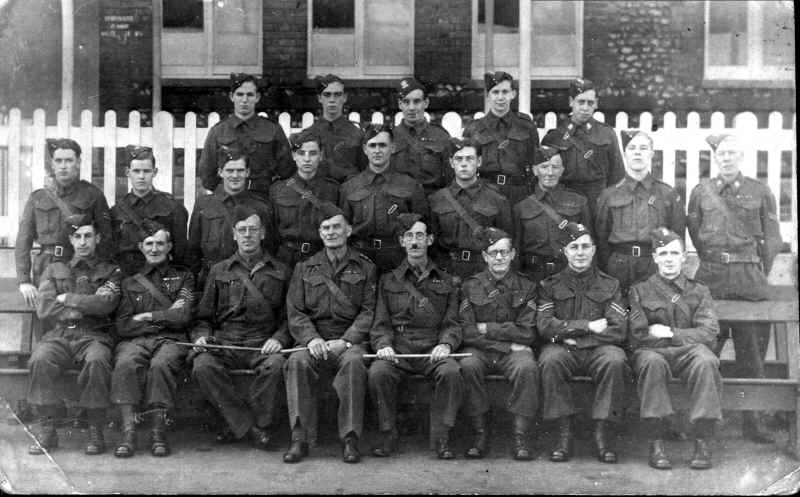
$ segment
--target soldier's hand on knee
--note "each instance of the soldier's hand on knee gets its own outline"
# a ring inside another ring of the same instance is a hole
[[[34,308],[38,306],[39,300],[38,289],[33,285],[29,283],[23,283],[19,285],[19,289],[27,305]]]
[[[327,360],[327,356],[328,350],[327,344],[325,340],[321,338],[313,338],[307,345],[310,355],[316,359],[323,359]]]
[[[400,361],[395,357],[395,352],[391,346],[387,346],[376,351],[377,358],[385,360],[396,363]]]
[[[196,352],[203,352],[207,350],[201,346],[204,345],[208,343],[207,338],[208,337],[200,337],[194,342],[196,346],[192,349]]]
[[[449,344],[439,344],[432,349],[430,361],[435,362],[446,359],[449,355],[451,351],[451,348]]]
[[[670,327],[665,325],[659,324],[653,324],[648,327],[649,335],[658,338],[672,338],[674,334]]]
[[[146,312],[142,313],[139,313],[130,318],[134,321],[140,322],[145,321],[152,321],[152,313],[150,312]]]
[[[607,320],[604,318],[595,320],[588,322],[588,327],[591,332],[598,334],[600,334],[604,332],[608,326]]]
[[[347,346],[347,342],[342,339],[336,339],[334,340],[328,340],[326,343],[327,348],[333,355],[338,356],[342,354],[346,350]]]
[[[577,347],[577,342],[575,339],[571,338],[567,338],[563,340],[564,345],[568,347],[569,348]]]
[[[532,352],[532,350],[530,346],[523,345],[515,343],[511,343],[513,344],[510,344],[510,350],[513,352],[525,351]]]
[[[261,349],[261,354],[272,354],[280,352],[282,347],[279,341],[272,338],[266,340]]]

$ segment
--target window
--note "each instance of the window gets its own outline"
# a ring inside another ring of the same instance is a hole
[[[232,72],[246,72],[260,75],[262,71],[262,0],[163,0],[162,63],[162,75],[166,78],[226,78]]]
[[[413,74],[414,18],[414,0],[309,0],[308,76],[313,77],[320,74],[333,73],[345,78],[394,78]]]
[[[739,80],[756,81],[795,80],[794,14],[793,1],[720,1],[706,1],[705,10],[706,21],[705,46],[705,80]]]
[[[531,71],[530,78],[543,79],[565,79],[582,75],[583,39],[583,1],[571,1],[533,0],[531,12]],[[493,47],[493,63],[494,69],[508,72],[518,79],[519,63],[519,0],[494,0]],[[484,0],[472,0],[472,79],[481,79],[484,73],[486,20]]]

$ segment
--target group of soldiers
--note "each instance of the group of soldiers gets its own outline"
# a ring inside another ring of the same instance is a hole
[[[174,407],[179,372],[188,364],[194,380],[225,422],[218,443],[247,439],[260,450],[270,445],[284,384],[292,441],[282,460],[292,464],[306,457],[316,428],[319,387],[331,383],[338,398],[338,429],[344,462],[358,463],[367,390],[377,415],[380,435],[371,455],[389,457],[398,447],[397,387],[408,375],[423,374],[432,384],[429,437],[439,459],[455,458],[451,433],[460,411],[471,425],[467,458],[482,458],[490,448],[486,374],[502,373],[511,385],[505,406],[512,415],[512,458],[530,460],[529,432],[539,412],[559,428],[551,461],[571,459],[576,409],[569,384],[574,375],[589,375],[595,386],[591,415],[596,456],[605,464],[618,461],[610,432],[625,410],[628,387],[635,381],[648,430],[651,467],[671,468],[664,440],[672,410],[667,384],[674,375],[687,382],[695,447],[690,467],[711,468],[710,438],[721,414],[718,352],[723,339],[711,298],[764,300],[767,274],[781,245],[774,197],[762,182],[741,176],[742,148],[731,134],[708,137],[720,175],[702,180],[691,194],[687,216],[677,191],[652,176],[653,139],[644,131],[622,132],[623,162],[614,129],[592,118],[599,101],[592,82],[581,78],[570,85],[571,118],[540,139],[531,118],[510,110],[516,94],[511,76],[500,71],[485,76],[488,113],[467,126],[459,140],[425,118],[428,98],[425,86],[411,77],[400,80],[397,90],[403,121],[395,127],[373,125],[361,130],[342,114],[347,95],[344,82],[333,74],[317,79],[321,118],[288,141],[280,127],[255,113],[260,96],[257,78],[244,74],[231,75],[233,114],[210,129],[200,160],[202,183],[211,193],[198,198],[190,217],[180,201],[152,187],[158,164],[150,147],[127,146],[130,191],[110,211],[101,190],[78,178],[81,148],[70,139],[48,140],[50,185],[31,193],[21,220],[15,255],[21,294],[37,311],[44,333],[31,354],[28,400],[40,416],[40,430],[30,452],[34,455],[58,446],[56,424],[61,398],[56,381],[64,370],[79,365],[79,401],[88,418],[87,454],[103,453],[105,412],[112,404],[120,409],[122,434],[114,455],[127,458],[137,451],[137,421],[150,417],[152,455],[170,454],[165,427],[168,410]],[[741,376],[763,376],[767,325],[729,323]],[[694,280],[684,274],[686,226],[702,261]],[[772,442],[755,412],[745,413],[743,435],[758,442]],[[233,369],[251,369],[254,375],[245,395],[239,394],[230,375]]]

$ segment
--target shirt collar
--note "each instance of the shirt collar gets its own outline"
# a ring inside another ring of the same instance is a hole
[[[417,134],[420,134],[427,130],[429,124],[426,119],[422,119],[422,121],[416,124],[412,125],[408,123],[403,119],[400,125],[404,127],[409,131],[414,129]]]
[[[652,176],[649,172],[640,182],[626,173],[626,183],[630,185],[630,189],[633,190],[637,185],[637,183],[641,183],[644,188],[649,191],[652,187],[654,181]]]
[[[407,258],[393,271],[396,278],[401,281],[404,280],[407,274],[411,273],[416,280],[416,276]],[[442,276],[441,268],[435,265],[431,258],[429,256],[427,264],[420,279],[427,279],[435,272],[440,276]]]
[[[266,252],[262,250],[260,254],[254,256],[249,260],[245,260],[243,256],[238,251],[230,258],[227,267],[228,271],[236,264],[240,264],[252,273],[264,265],[273,263],[271,256]]]
[[[735,178],[729,182],[724,179],[721,174],[717,176],[714,183],[718,191],[719,191],[726,186],[729,185],[736,190],[740,187],[743,181],[743,176],[740,171]]]
[[[542,200],[545,195],[554,195],[561,191],[563,186],[559,182],[552,190],[546,191],[537,183],[534,191],[534,195],[538,200]]]
[[[457,195],[462,191],[466,192],[470,197],[474,197],[482,188],[482,183],[480,179],[469,186],[463,189],[454,179],[450,185],[451,192],[455,195]]]
[[[53,180],[53,187],[58,197],[62,197],[67,196],[75,192],[77,189],[80,179],[73,180],[73,182],[66,186],[61,186],[57,181]]]
[[[682,273],[675,278],[671,280],[663,277],[659,275],[657,277],[658,281],[663,285],[671,289],[676,288],[681,292],[685,291],[687,280],[686,276]]]
[[[151,190],[147,192],[144,196],[140,197],[131,191],[126,194],[126,198],[130,205],[135,205],[140,202],[145,203],[143,204],[148,205],[153,200],[154,196],[154,192],[155,190],[151,188]]]
[[[167,259],[162,262],[158,264],[154,265],[150,264],[151,263],[146,262],[142,270],[143,275],[148,275],[155,271],[160,275],[164,275],[169,267],[169,259]]]

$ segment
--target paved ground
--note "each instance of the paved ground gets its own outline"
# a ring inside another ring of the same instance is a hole
[[[244,444],[216,446],[211,432],[185,429],[169,433],[175,453],[167,459],[157,459],[143,452],[130,459],[117,459],[109,452],[94,458],[82,455],[83,430],[59,430],[61,445],[49,456],[27,456],[29,437],[23,425],[6,422],[0,425],[0,482],[5,481],[3,490],[21,493],[252,493],[555,493],[626,494],[719,494],[790,493],[798,488],[800,473],[798,461],[781,450],[786,440],[786,432],[778,432],[779,445],[760,446],[739,439],[731,421],[724,426],[714,444],[715,468],[708,471],[692,471],[686,466],[691,450],[691,442],[669,442],[675,468],[670,471],[655,471],[646,466],[647,448],[635,441],[644,435],[634,425],[618,438],[616,444],[621,457],[618,465],[601,464],[591,457],[589,440],[577,440],[577,456],[569,463],[555,464],[547,461],[547,451],[553,438],[541,428],[536,435],[537,459],[530,462],[515,462],[506,457],[510,442],[504,430],[499,434],[489,458],[479,461],[439,461],[427,449],[427,438],[420,433],[404,437],[399,455],[388,459],[365,458],[360,465],[347,465],[339,461],[339,445],[325,435],[307,460],[294,466],[280,461],[288,439],[286,432],[277,434],[274,451],[258,452]],[[106,436],[110,446],[118,439],[119,433],[109,429]],[[0,420],[10,414],[7,408],[0,406]],[[365,453],[371,440],[369,435],[361,445]]]

